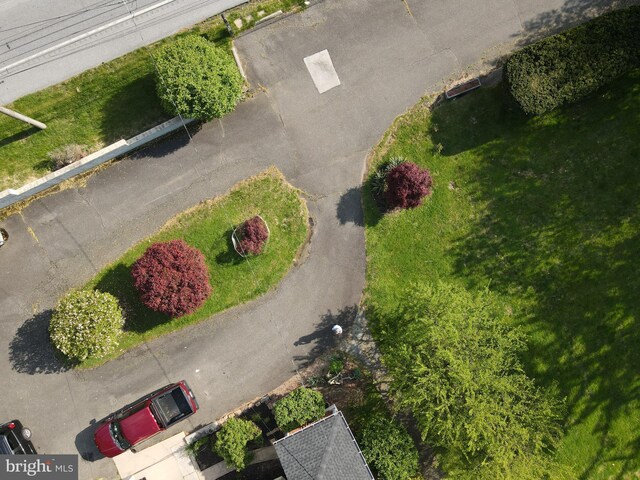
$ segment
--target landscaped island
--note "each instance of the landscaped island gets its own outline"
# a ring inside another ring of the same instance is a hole
[[[124,315],[124,329],[116,338],[117,346],[104,353],[104,349],[95,349],[100,355],[86,355],[86,349],[71,359],[82,368],[94,367],[145,341],[210,317],[216,313],[260,296],[275,286],[293,265],[308,235],[308,213],[305,202],[277,169],[273,168],[236,186],[227,194],[205,202],[173,218],[156,234],[132,248],[117,261],[106,267],[84,286],[83,290],[95,290],[109,294],[117,299]],[[235,251],[231,238],[232,229],[258,214],[270,227],[269,245],[262,253],[244,258]],[[86,317],[87,310],[85,301],[81,306]],[[202,278],[202,272],[208,272],[208,278]],[[72,334],[72,328],[63,331]],[[65,351],[75,351],[66,347]]]

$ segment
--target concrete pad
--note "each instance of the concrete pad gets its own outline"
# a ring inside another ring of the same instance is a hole
[[[185,443],[185,432],[181,432],[157,444],[136,453],[127,451],[113,459],[121,478],[144,478],[148,480],[202,479],[202,477],[194,466],[189,456],[184,449]]]
[[[326,49],[303,59],[318,91],[321,94],[341,84],[332,62],[328,51]]]

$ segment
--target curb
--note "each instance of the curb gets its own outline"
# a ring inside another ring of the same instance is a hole
[[[128,153],[152,141],[186,126],[195,121],[191,119],[183,119],[179,117],[175,117],[169,120],[127,140],[122,139],[75,162],[27,184],[17,189],[8,189],[0,192],[0,210],[13,204],[24,200],[34,195],[59,184],[75,176],[85,172],[105,162]]]

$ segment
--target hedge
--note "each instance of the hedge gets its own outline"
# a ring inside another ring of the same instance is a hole
[[[279,428],[284,432],[289,432],[304,425],[318,420],[324,416],[325,412],[325,404],[324,399],[321,393],[304,387],[300,387],[295,390],[275,403],[274,408],[274,412],[275,420]]]
[[[204,38],[194,35],[189,35],[177,39],[161,47],[155,57],[157,93],[165,110],[173,115],[179,115],[204,120],[221,117],[234,110],[241,97],[244,81],[231,55]]]
[[[578,100],[640,64],[640,6],[634,6],[627,9],[611,12],[575,28],[532,44],[513,54],[506,63],[504,73],[506,82],[512,96],[527,114],[542,114],[558,107]]]

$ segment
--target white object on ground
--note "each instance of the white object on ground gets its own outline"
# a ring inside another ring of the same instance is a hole
[[[303,59],[317,89],[321,94],[341,84],[338,76],[336,72],[329,54],[326,49]]]
[[[332,328],[332,332],[336,335],[341,335],[343,331],[342,327],[341,326],[336,324]]]

